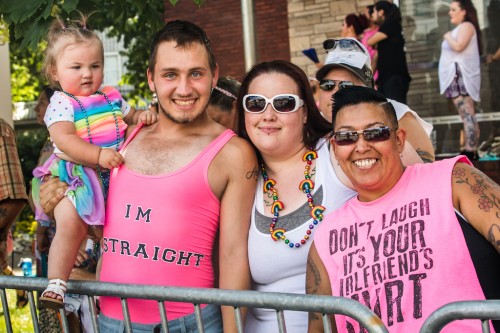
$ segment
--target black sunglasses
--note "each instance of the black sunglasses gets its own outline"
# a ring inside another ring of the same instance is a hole
[[[321,90],[326,91],[331,91],[336,87],[334,86],[338,85],[339,89],[344,89],[342,88],[354,86],[354,83],[349,81],[342,81],[326,79],[321,79],[320,82],[319,86]]]
[[[359,138],[360,134],[362,134],[365,140],[371,142],[380,142],[388,140],[390,137],[391,131],[396,131],[398,128],[392,129],[389,127],[386,126],[378,128],[372,128],[363,130],[355,131],[339,131],[334,133],[333,138],[336,144],[341,146],[348,145],[355,143]]]
[[[356,40],[352,39],[328,39],[323,42],[323,46],[326,52],[328,52],[332,50],[338,46],[341,50],[348,51],[352,51],[361,52],[366,54],[365,50],[359,44]]]

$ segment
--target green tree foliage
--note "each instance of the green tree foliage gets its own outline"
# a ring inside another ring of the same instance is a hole
[[[15,48],[10,48],[10,55],[11,76],[12,98],[12,102],[32,101],[36,100],[39,92],[44,81],[40,74],[41,68],[41,64],[43,60],[43,52],[39,51],[34,52],[27,48],[23,49]],[[43,51],[43,44],[38,49]]]
[[[20,131],[16,131],[16,142],[22,170],[27,190],[29,190],[32,177],[33,177],[32,172],[36,167],[38,162],[39,153],[48,136],[47,129],[41,126],[39,128]]]
[[[123,83],[133,85],[134,89],[127,98],[131,98],[139,96],[150,96],[146,78],[146,69],[148,58],[150,40],[153,35],[163,24],[164,0],[12,0],[1,0],[0,5],[0,40],[2,36],[2,19],[8,26],[11,51],[11,64],[13,101],[34,100],[44,80],[39,73],[44,46],[43,39],[48,27],[54,18],[58,16],[63,19],[71,19],[80,17],[78,11],[86,15],[91,14],[89,24],[93,30],[107,31],[109,35],[123,38],[126,49],[125,54],[128,58],[126,65],[128,73],[123,79]],[[196,5],[201,5],[204,0],[192,0]],[[168,0],[173,6],[181,0]]]

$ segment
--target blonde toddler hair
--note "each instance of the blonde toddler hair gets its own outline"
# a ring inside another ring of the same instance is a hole
[[[102,42],[96,33],[89,28],[87,24],[88,17],[87,17],[80,13],[82,17],[78,20],[73,20],[63,21],[59,16],[54,20],[50,26],[46,37],[47,41],[47,47],[45,51],[45,57],[42,69],[42,72],[46,78],[50,86],[57,89],[61,89],[59,83],[53,79],[53,73],[56,65],[56,61],[59,53],[65,49],[68,45],[73,44],[92,42],[97,42],[101,50],[103,63],[104,61],[104,51]]]

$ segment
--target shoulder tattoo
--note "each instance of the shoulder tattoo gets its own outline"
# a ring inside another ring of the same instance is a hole
[[[417,153],[424,163],[431,163],[435,161],[435,159],[434,155],[427,151],[419,149],[415,149]]]

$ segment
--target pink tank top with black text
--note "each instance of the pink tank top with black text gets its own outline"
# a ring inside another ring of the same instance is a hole
[[[99,281],[120,283],[209,288],[214,288],[214,273],[212,259],[215,238],[219,227],[220,203],[212,191],[208,181],[208,168],[214,157],[235,134],[227,129],[213,141],[189,164],[174,172],[160,175],[143,175],[128,169],[124,166],[114,170],[111,175],[107,204],[103,243],[103,263]],[[132,322],[146,324],[159,323],[161,319],[156,301],[129,299],[128,305]],[[112,297],[100,297],[100,304],[102,313],[108,317],[123,320],[120,298]],[[165,302],[167,318],[171,320],[193,313],[195,309],[191,303]]]
[[[461,228],[456,216],[452,200],[452,181],[458,181],[459,171],[452,173],[456,162],[470,163],[464,156],[427,164],[418,164],[407,167],[397,184],[381,198],[371,202],[360,202],[356,196],[341,208],[327,215],[315,234],[314,243],[328,273],[333,295],[354,299],[371,309],[383,322],[391,333],[417,333],[431,313],[447,303],[465,300],[484,300],[485,297]],[[481,323],[477,320],[459,320],[446,325],[441,332],[481,332]],[[338,332],[366,332],[353,320],[345,316],[335,315]]]

